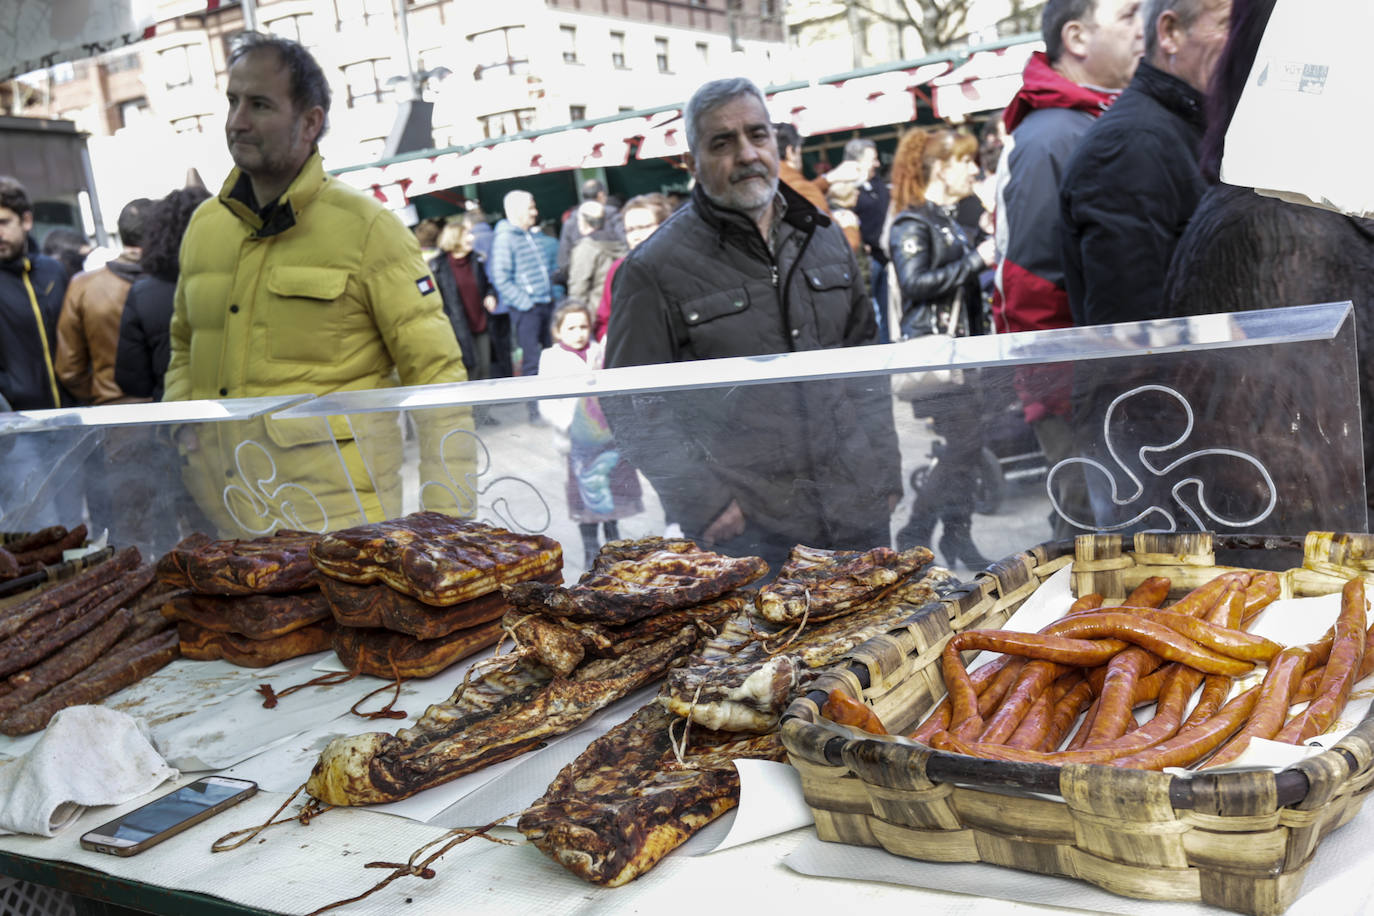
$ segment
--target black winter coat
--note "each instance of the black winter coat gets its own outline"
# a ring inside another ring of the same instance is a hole
[[[889,385],[884,377],[672,392],[659,395],[600,399],[620,447],[656,487],[670,521],[679,523],[688,537],[697,537],[735,499],[748,522],[775,540],[833,548],[865,549],[890,543],[888,497],[902,489]],[[872,307],[859,281],[856,261],[841,230],[800,195],[780,184],[787,210],[776,230],[775,256],[747,215],[715,207],[697,186],[690,201],[625,258],[614,277],[605,366],[618,367],[723,357],[745,357],[873,343],[877,332]],[[835,356],[843,364],[863,361],[862,349]]]
[[[163,379],[170,357],[169,327],[172,315],[176,282],[149,275],[140,279],[131,286],[126,298],[120,324],[115,366],[115,381],[127,396],[148,397],[161,401],[163,393]]]
[[[56,328],[68,281],[66,273],[58,261],[40,254],[30,239],[28,254],[0,263],[0,393],[14,410],[49,409],[72,404],[71,398],[57,381],[54,366],[57,341]]]
[[[442,298],[444,311],[451,323],[460,348],[463,363],[470,379],[475,378],[477,359],[474,336],[468,321],[463,301],[446,252],[441,252],[429,261],[429,269],[434,277]],[[470,258],[474,271],[478,289],[479,307],[492,288],[481,260],[474,251]]]
[[[1208,186],[1198,166],[1198,153],[1205,126],[1203,96],[1188,84],[1142,61],[1133,79],[1118,101],[1090,127],[1067,167],[1060,189],[1065,284],[1075,325],[1088,325],[1151,319],[1164,317],[1163,284],[1177,243]]]
[[[947,333],[952,307],[961,299],[961,326],[970,334],[984,333],[982,299],[979,275],[986,265],[960,225],[946,209],[927,201],[921,205],[909,207],[894,217],[889,234],[889,249],[902,297],[901,336],[905,338],[934,333]]]

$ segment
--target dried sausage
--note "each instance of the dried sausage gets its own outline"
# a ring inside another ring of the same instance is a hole
[[[1327,730],[1347,701],[1364,658],[1367,619],[1366,614],[1367,605],[1363,579],[1357,577],[1349,581],[1342,590],[1341,611],[1337,619],[1331,653],[1314,698],[1306,710],[1283,727],[1276,736],[1276,740],[1292,743],[1300,743]]]
[[[1167,660],[1181,662],[1209,674],[1224,674],[1235,677],[1246,673],[1254,666],[1244,661],[1226,657],[1163,625],[1126,612],[1102,612],[1057,621],[1046,629],[1048,634],[1080,640],[1098,640],[1125,641],[1142,647]],[[1043,640],[1049,636],[1038,636]]]
[[[829,692],[821,710],[822,715],[836,724],[851,726],[876,735],[884,735],[888,734],[880,719],[868,705],[853,698],[844,690],[834,689]]]
[[[1222,747],[1203,767],[1210,767],[1228,763],[1240,756],[1248,747],[1252,737],[1271,739],[1282,726],[1289,706],[1310,660],[1310,651],[1304,646],[1286,648],[1272,661],[1260,686],[1260,692],[1255,706],[1239,733]]]

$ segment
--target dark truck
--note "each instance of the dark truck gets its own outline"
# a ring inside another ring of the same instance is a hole
[[[89,209],[88,216],[96,245],[106,245],[107,241],[93,179],[85,134],[77,130],[75,124],[68,120],[0,116],[0,175],[12,176],[25,186],[34,207],[34,237],[41,242],[49,231],[58,227],[72,228],[84,235],[89,234],[82,213],[83,197]]]

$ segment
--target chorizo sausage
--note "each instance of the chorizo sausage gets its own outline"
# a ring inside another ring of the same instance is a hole
[[[1253,666],[1248,662],[1224,656],[1163,625],[1133,614],[1117,611],[1082,615],[1076,618],[1062,619],[1047,627],[1047,632],[1055,636],[1086,640],[1096,639],[1128,642],[1146,649],[1167,660],[1183,663],[1209,674],[1224,674],[1235,677],[1247,673]]]
[[[1158,608],[1167,600],[1172,581],[1166,577],[1151,576],[1145,579],[1130,592],[1121,604],[1134,607],[1145,607]]]
[[[877,714],[866,704],[853,698],[846,691],[834,689],[829,692],[820,712],[833,723],[854,727],[875,735],[887,735],[888,733]]]
[[[1310,652],[1305,646],[1285,648],[1271,663],[1261,684],[1256,704],[1240,731],[1203,765],[1204,768],[1226,764],[1237,758],[1247,749],[1251,739],[1256,737],[1270,739],[1280,730],[1293,697],[1310,660]]]
[[[1342,590],[1341,610],[1337,620],[1329,659],[1314,698],[1303,713],[1295,717],[1278,732],[1274,739],[1290,743],[1300,743],[1327,730],[1346,703],[1364,658],[1367,618],[1367,605],[1363,579],[1357,577],[1349,581]]]
[[[1223,742],[1243,724],[1258,701],[1260,685],[1256,685],[1233,698],[1215,715],[1188,729],[1181,730],[1173,737],[1136,754],[1107,761],[1109,765],[1153,770],[1190,765],[1200,759]]]

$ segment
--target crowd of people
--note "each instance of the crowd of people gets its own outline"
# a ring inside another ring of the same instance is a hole
[[[857,346],[922,337],[1030,331],[1349,298],[1364,315],[1374,272],[1374,231],[1366,222],[1253,195],[1217,182],[1224,137],[1275,0],[1048,0],[1041,19],[1045,50],[1031,56],[1015,99],[976,133],[946,125],[905,128],[887,164],[872,139],[850,139],[840,162],[808,176],[796,127],[770,121],[765,95],[748,79],[718,79],[701,86],[684,109],[690,194],[612,198],[602,182],[589,179],[565,219],[544,221],[531,192],[510,191],[493,221],[471,200],[465,212],[407,229],[391,212],[326,173],[316,143],[328,126],[329,86],[317,62],[296,42],[247,32],[229,54],[227,139],[235,167],[216,195],[196,186],[126,205],[118,220],[122,251],[98,269],[78,272],[83,239],[54,232],[50,258],[31,236],[32,207],[18,182],[0,177],[0,388],[7,409],[340,391]],[[638,473],[654,486],[670,529],[726,552],[760,555],[777,565],[795,543],[851,549],[891,543],[892,513],[904,491],[889,381],[870,377],[829,382],[526,404],[527,422],[544,427],[567,461],[568,515],[580,525],[587,562],[623,518],[644,511]],[[385,516],[399,501],[400,431],[354,416],[347,425],[257,420],[274,479],[307,487],[315,502],[298,523]],[[986,565],[973,536],[970,494],[985,424],[976,376],[909,403],[943,440],[941,460],[896,531],[898,547],[938,542],[946,564]],[[147,439],[111,440],[91,461],[178,470],[192,497],[166,514],[233,529],[264,508],[232,503],[234,478],[253,475],[237,445],[208,428],[180,431],[168,463]],[[1066,363],[1015,369],[1015,391],[1025,420],[1051,466],[1081,451],[1082,381]],[[424,504],[472,513],[476,496],[457,485],[474,455],[452,432],[498,422],[490,409],[456,409],[419,415]],[[1055,534],[1065,537],[1093,514],[1092,482],[1060,474]],[[109,500],[164,500],[135,483],[87,503],[93,521],[113,526],[128,509]],[[1374,376],[1364,373],[1363,410],[1374,417]]]

